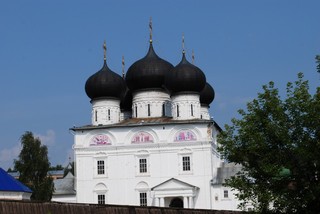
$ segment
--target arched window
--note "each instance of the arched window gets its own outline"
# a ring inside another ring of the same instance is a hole
[[[163,102],[162,107],[162,116],[165,116],[165,104]]]
[[[136,119],[138,115],[137,109],[137,106],[135,106],[135,115]]]
[[[175,134],[174,139],[175,142],[188,141],[193,141],[197,140],[196,136],[191,130],[185,129],[187,130],[181,130]]]
[[[191,116],[194,116],[193,109],[193,104],[191,104]]]
[[[151,134],[142,131],[137,133],[132,137],[131,142],[132,143],[153,143],[154,141],[154,140]]]
[[[177,117],[179,117],[179,105],[177,105]]]

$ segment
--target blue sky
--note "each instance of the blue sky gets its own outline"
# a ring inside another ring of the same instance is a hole
[[[148,24],[151,15],[153,20],[153,37],[155,50],[159,56],[176,65],[181,60],[181,37],[184,32],[187,55],[190,62],[193,49],[195,53],[195,64],[203,70],[207,77],[207,81],[213,86],[216,92],[216,98],[212,104],[210,110],[213,117],[222,127],[237,115],[237,110],[245,107],[246,103],[256,97],[262,86],[272,80],[284,92],[286,82],[295,80],[298,72],[303,72],[309,81],[313,92],[320,82],[320,75],[316,72],[314,56],[320,53],[320,42],[319,13],[320,1],[316,0],[303,1],[297,0],[242,0],[224,0],[147,1],[67,0],[69,1],[18,0],[0,2],[0,96],[1,100],[0,111],[0,167],[6,169],[13,166],[13,160],[20,153],[20,137],[26,131],[31,131],[48,146],[51,164],[66,164],[72,153],[73,137],[69,132],[69,127],[89,124],[91,116],[91,103],[84,90],[84,84],[88,77],[100,69],[103,63],[102,41],[107,41],[107,59],[109,68],[121,74],[121,56],[125,57],[126,70],[134,62],[144,56],[147,52],[149,35]]]

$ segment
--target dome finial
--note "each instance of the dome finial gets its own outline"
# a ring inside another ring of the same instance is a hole
[[[106,42],[104,39],[103,49],[104,51],[104,62],[106,65],[106,49],[107,51]]]
[[[152,43],[152,17],[150,17],[149,25],[150,37],[150,43]]]
[[[185,44],[184,37],[184,33],[182,33],[182,53],[185,54]]]
[[[125,78],[125,71],[124,73],[125,63],[124,56],[122,56],[122,77]]]
[[[195,55],[194,54],[194,50],[192,50],[192,64],[194,64]]]

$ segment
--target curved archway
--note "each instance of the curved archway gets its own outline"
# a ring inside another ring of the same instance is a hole
[[[177,197],[175,198],[173,198],[170,203],[169,206],[170,207],[179,208],[183,208],[184,207],[183,204],[183,200]]]

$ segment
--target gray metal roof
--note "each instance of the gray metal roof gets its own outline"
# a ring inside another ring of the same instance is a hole
[[[217,169],[217,174],[216,178],[212,180],[212,184],[215,185],[217,185],[224,184],[226,179],[232,178],[231,177],[236,175],[237,172],[241,171],[242,166],[238,164],[232,163],[224,163],[222,166]]]
[[[87,130],[100,129],[118,127],[127,127],[132,126],[130,127],[143,126],[148,126],[165,125],[180,124],[184,124],[199,123],[197,124],[206,123],[213,123],[216,128],[220,131],[222,130],[218,124],[213,120],[196,119],[188,120],[174,120],[170,117],[160,117],[156,118],[132,118],[122,121],[119,123],[108,125],[100,125],[96,126],[90,125],[83,126],[70,128],[70,130],[75,131]]]
[[[70,171],[64,178],[60,179],[58,179],[54,180],[54,186],[55,190],[53,194],[56,195],[75,195],[76,193],[76,191],[74,189],[74,177]]]

